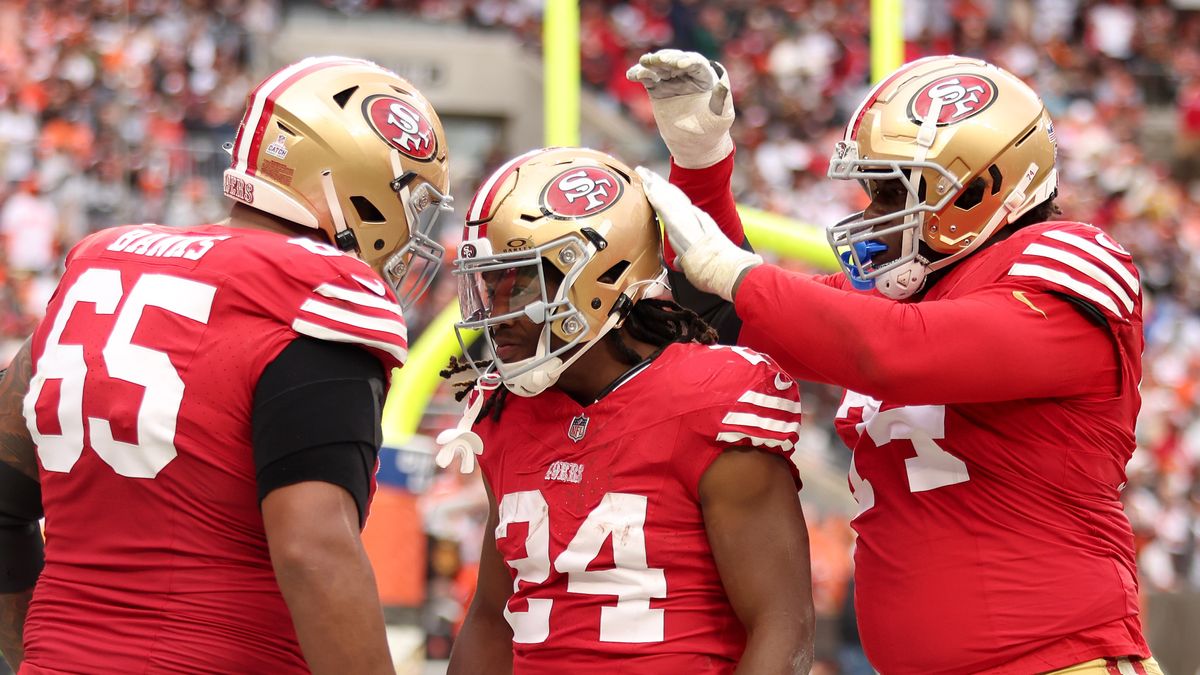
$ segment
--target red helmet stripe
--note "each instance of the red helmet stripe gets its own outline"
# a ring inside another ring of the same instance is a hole
[[[352,65],[373,65],[366,61],[341,57],[308,58],[278,71],[254,89],[250,96],[250,101],[236,140],[233,155],[233,168],[245,172],[249,175],[256,175],[256,169],[251,160],[257,156],[278,96],[302,78],[314,72],[330,67]],[[246,134],[249,129],[254,129],[248,142]]]
[[[489,176],[476,193],[468,208],[466,222],[471,223],[485,219],[490,215],[490,210],[500,188],[508,177],[527,161],[549,148],[533,150],[514,158],[503,165]]]

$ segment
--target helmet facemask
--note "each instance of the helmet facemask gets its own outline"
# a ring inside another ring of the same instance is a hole
[[[894,273],[914,263],[929,264],[920,252],[921,234],[926,222],[926,214],[938,213],[956,198],[962,186],[955,176],[936,162],[870,159],[859,159],[855,141],[839,141],[828,171],[829,177],[844,180],[857,180],[866,192],[873,197],[873,184],[894,179],[904,186],[908,194],[903,209],[864,219],[865,211],[854,213],[826,230],[827,238],[843,270],[856,288],[866,290],[876,287],[876,281],[885,274]],[[884,263],[875,259],[891,249],[880,240],[892,239],[900,235],[899,250]],[[935,204],[926,201],[927,176],[937,176],[936,189],[941,196]]]
[[[562,371],[582,353],[583,348],[565,362],[563,357],[571,350],[588,342],[589,328],[586,317],[570,300],[572,287],[595,254],[596,245],[569,235],[527,250],[496,254],[480,249],[491,249],[486,239],[466,243],[461,247],[454,274],[459,277],[459,301],[464,320],[456,324],[456,334],[465,351],[464,331],[480,330],[495,360],[485,369],[472,362],[477,373],[483,378],[494,372],[512,392],[530,397],[553,385]],[[506,363],[501,356],[494,331],[498,326],[526,319],[541,326],[534,355]],[[555,290],[546,270],[560,268],[549,263],[551,256],[566,268]]]
[[[430,183],[424,182],[414,189],[410,185],[417,174],[408,172],[392,180],[392,187],[404,208],[410,229],[408,241],[382,263],[381,275],[396,293],[402,309],[408,310],[428,290],[441,267],[445,248],[434,239],[439,221],[444,217],[452,216],[454,211],[452,198],[442,193]],[[393,150],[393,167],[398,168],[398,158]]]

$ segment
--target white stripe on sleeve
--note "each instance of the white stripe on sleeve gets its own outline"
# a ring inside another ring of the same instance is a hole
[[[780,397],[760,393],[753,391],[747,391],[737,400],[740,402],[749,403],[757,406],[798,414],[802,412],[800,402]]]
[[[308,299],[301,305],[300,310],[338,322],[353,327],[392,334],[397,336],[407,342],[407,329],[403,322],[358,313],[312,299]]]
[[[1110,268],[1126,285],[1131,293],[1136,296],[1140,291],[1140,285],[1136,277],[1129,271],[1127,267],[1115,258],[1101,246],[1075,234],[1058,231],[1051,231],[1043,234],[1048,238],[1074,246],[1086,252]]]
[[[1061,249],[1032,242],[1024,251],[1025,254],[1052,259],[1057,261],[1082,273],[1105,286],[1122,302],[1127,312],[1132,312],[1134,303],[1119,283],[1111,276],[1092,263],[1077,255]]]
[[[1009,274],[1013,276],[1019,276],[1040,278],[1065,288],[1086,298],[1109,310],[1114,316],[1122,317],[1121,313],[1111,296],[1095,287],[1074,278],[1064,273],[1044,266],[1019,263],[1010,268]]]
[[[747,440],[751,442],[753,446],[779,448],[786,452],[791,450],[794,446],[793,442],[789,440],[774,439],[758,437],[743,433],[737,432],[720,432],[716,438],[717,442],[737,443]]]
[[[362,336],[335,330],[319,324],[296,318],[291,327],[297,332],[317,339],[361,345],[374,348],[389,354],[402,363],[407,359],[408,350],[398,344],[369,339]]]
[[[730,412],[722,419],[722,424],[752,427],[767,431],[786,434],[799,432],[800,421],[787,422],[780,420],[747,413],[740,413]]]
[[[386,298],[358,291],[348,289],[332,284],[326,283],[316,287],[315,292],[322,296],[389,312],[402,319],[403,315],[400,307]]]

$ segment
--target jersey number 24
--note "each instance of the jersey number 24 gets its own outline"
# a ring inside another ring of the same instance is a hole
[[[554,569],[568,578],[567,592],[617,597],[615,606],[601,606],[599,640],[603,642],[637,643],[660,642],[664,639],[664,610],[650,608],[650,598],[666,598],[666,581],[663,568],[648,568],[644,527],[647,510],[647,497],[635,494],[613,492],[606,494],[581,525],[565,550],[554,559]],[[513,583],[514,592],[520,590],[520,583],[540,584],[546,582],[550,573],[550,529],[548,504],[539,490],[504,494],[498,508],[499,521],[495,535],[497,540],[506,538],[510,523],[529,523],[525,542],[526,558],[507,561],[516,573]],[[504,614],[513,631],[513,642],[525,644],[542,643],[549,637],[552,599],[530,597],[527,611],[515,612],[505,607]],[[608,570],[587,570],[588,565],[599,555],[601,547],[611,534],[615,567]]]

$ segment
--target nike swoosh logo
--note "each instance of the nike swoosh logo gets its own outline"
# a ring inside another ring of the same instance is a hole
[[[357,275],[351,275],[353,279],[379,296],[386,296],[386,287],[382,281],[377,279],[365,279]]]
[[[1012,291],[1013,297],[1035,311],[1041,314],[1044,318],[1048,318],[1045,312],[1032,303],[1025,295],[1024,291]]]
[[[774,385],[779,390],[785,390],[791,387],[794,383],[794,381],[786,378],[780,373],[776,373]]]

